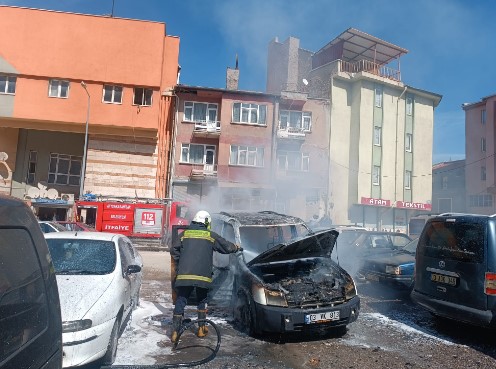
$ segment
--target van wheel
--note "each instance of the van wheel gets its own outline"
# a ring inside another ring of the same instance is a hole
[[[238,291],[238,298],[236,304],[237,316],[239,316],[239,320],[241,331],[253,337],[257,333],[256,326],[256,318],[254,309],[253,300],[249,297],[242,291]]]
[[[117,317],[114,324],[111,334],[106,353],[102,359],[103,366],[104,365],[112,365],[115,360],[117,351],[119,331],[120,322],[120,318],[118,317]]]

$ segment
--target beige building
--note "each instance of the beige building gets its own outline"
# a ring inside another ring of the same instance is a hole
[[[307,91],[310,96],[328,98],[330,104],[329,159],[329,170],[327,214],[335,224],[357,224],[372,229],[407,231],[408,218],[420,212],[431,210],[432,185],[432,155],[434,110],[441,100],[440,95],[406,85],[401,78],[399,59],[407,50],[357,30],[350,28],[315,53],[299,48],[299,40],[290,38],[281,44],[276,38],[269,45],[267,92],[275,93],[287,90]],[[398,64],[394,69],[390,64]]]

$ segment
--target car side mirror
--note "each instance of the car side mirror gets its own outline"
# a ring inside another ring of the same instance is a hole
[[[137,273],[141,271],[141,266],[137,265],[130,265],[127,267],[126,274],[127,275]]]

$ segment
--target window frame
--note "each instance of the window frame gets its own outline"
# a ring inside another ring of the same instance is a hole
[[[49,80],[48,93],[48,97],[53,98],[58,98],[67,99],[69,98],[70,88],[70,81],[57,79],[51,79]],[[55,83],[57,83],[57,93],[56,95],[52,95],[52,88]],[[66,88],[66,95],[62,97],[62,89],[65,84]]]
[[[374,126],[374,143],[373,141],[374,146],[381,146],[382,144],[382,127],[378,126]]]
[[[48,175],[47,182],[50,184],[64,186],[80,186],[82,174],[82,157],[77,155],[63,154],[51,152],[50,154],[48,166]],[[66,173],[59,172],[59,168],[60,160],[69,160],[68,168]],[[79,162],[80,168],[79,175],[71,174],[71,168],[74,162]],[[57,177],[67,176],[67,180],[63,183],[57,182]],[[52,159],[56,159],[55,166],[55,172],[51,171]],[[71,178],[79,178],[78,183],[71,184],[70,181]],[[51,176],[54,176],[52,180]]]
[[[203,165],[207,164],[206,161],[206,154],[208,150],[213,150],[214,152],[214,163],[215,165],[215,160],[217,153],[217,147],[214,145],[204,144],[186,143],[182,143],[181,146],[181,153],[179,157],[179,163],[182,164],[199,165]],[[191,162],[191,158],[190,155],[191,151],[191,146],[201,146],[203,147],[203,151],[202,162],[200,163],[195,162]],[[183,152],[187,145],[188,154],[187,155],[188,161],[183,161]]]
[[[411,97],[407,97],[406,100],[406,115],[408,116],[412,116],[413,114],[413,98]]]
[[[106,84],[104,84],[103,89],[102,99],[102,103],[111,104],[115,104],[122,105],[123,97],[124,90],[122,86]],[[112,88],[111,89],[111,100],[109,101],[105,100],[106,92],[106,88],[108,87]],[[120,101],[115,101],[115,95],[116,89],[120,89]]]
[[[381,181],[380,179],[381,167],[379,166],[374,165],[372,169],[372,185],[376,186],[380,186]]]
[[[260,126],[267,126],[267,116],[268,108],[267,104],[263,104],[243,102],[233,102],[231,112],[231,123],[236,124],[246,124]],[[251,122],[252,113],[256,110],[256,122]],[[239,110],[239,121],[236,116],[235,111],[237,105]],[[243,120],[243,111],[247,111],[247,117],[246,121]],[[264,111],[262,115],[262,110]],[[260,118],[263,116],[263,119]]]
[[[204,102],[192,101],[184,101],[183,108],[183,121],[193,123],[214,122],[218,122],[219,104],[217,103]],[[205,114],[205,119],[199,119],[194,116],[195,110],[195,104],[206,105]],[[191,109],[191,119],[187,119],[186,109]],[[215,112],[215,120],[210,120],[210,112]],[[190,104],[192,106],[186,106]]]
[[[413,134],[411,133],[406,133],[405,138],[405,151],[408,152],[412,152],[413,150]]]
[[[284,130],[290,127],[299,129],[303,132],[312,132],[312,111],[307,111],[291,110],[281,109],[279,112],[279,122],[278,126],[280,130]],[[295,127],[291,125],[291,117],[296,114],[301,114],[300,122],[299,127]],[[285,123],[284,127],[282,123],[282,117],[286,117]]]
[[[133,90],[133,106],[139,106],[141,107],[152,106],[153,102],[153,89],[144,87],[134,87]],[[136,103],[137,91],[138,90],[142,90],[141,99],[142,103],[138,104]],[[147,96],[145,94],[148,90],[150,93],[150,100],[149,104],[146,104],[146,100],[145,102]]]
[[[284,150],[279,150],[276,154],[277,166],[278,170],[294,172],[310,172],[310,154],[307,152],[292,151]],[[288,160],[289,154],[299,154],[299,169],[289,168],[289,162]],[[280,160],[281,156],[285,158],[283,167],[282,168]]]
[[[3,91],[0,90],[0,94],[5,95],[14,95],[16,94],[17,82],[17,76],[15,76],[4,74],[0,74],[0,79],[3,78],[5,78],[5,85]],[[11,92],[9,92],[9,85],[11,85],[12,81],[13,79],[13,91]]]
[[[481,139],[481,152],[486,152],[487,147],[486,146],[486,139],[487,138],[483,137]]]
[[[487,173],[486,166],[482,165],[484,166],[481,166],[481,181],[486,181],[487,179]]]
[[[405,179],[404,177],[405,182],[404,185],[405,189],[409,189],[409,191],[412,187],[412,171],[410,170],[405,170]]]
[[[383,86],[379,85],[376,85],[374,88],[374,106],[378,108],[382,108],[383,104]]]
[[[34,150],[30,150],[29,152],[28,159],[28,165],[26,179],[26,184],[30,185],[34,185],[36,182],[36,172],[37,166],[38,152]],[[33,164],[34,168],[33,172],[31,169]],[[35,157],[33,161],[33,153]]]
[[[484,124],[486,123],[487,115],[486,109],[482,109],[481,112],[481,124],[485,125]]]
[[[239,166],[248,167],[263,168],[265,164],[265,147],[261,146],[235,145],[231,144],[229,152],[229,166]],[[253,164],[249,164],[251,158],[253,158]],[[244,152],[244,160],[240,160]],[[235,155],[236,161],[234,164],[233,159]],[[259,165],[258,161],[261,161],[261,164]],[[236,151],[232,150],[236,147]],[[239,163],[243,161],[245,163]]]

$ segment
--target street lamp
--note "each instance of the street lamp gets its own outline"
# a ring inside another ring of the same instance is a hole
[[[83,81],[81,81],[81,85],[84,89],[88,97],[87,108],[86,124],[85,131],[85,140],[83,152],[83,158],[81,171],[80,188],[80,194],[79,196],[81,199],[84,193],[84,185],[86,170],[86,158],[87,154],[88,134],[88,125],[90,110],[90,95],[87,89],[87,84]]]

